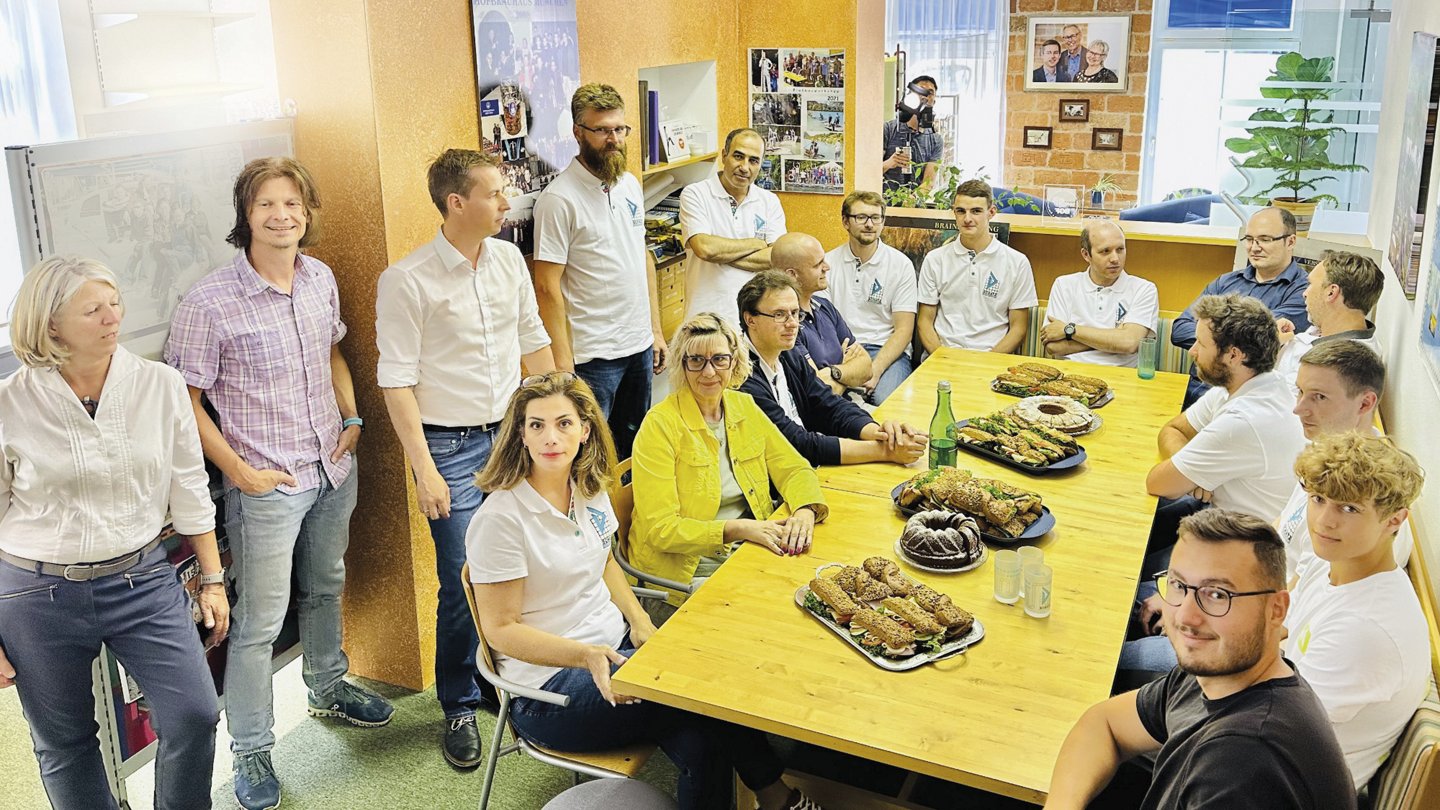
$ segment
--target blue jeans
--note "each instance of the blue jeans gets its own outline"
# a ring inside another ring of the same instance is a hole
[[[1167,636],[1161,635],[1145,635],[1124,642],[1118,668],[1122,670],[1156,673],[1167,673],[1177,665],[1177,658],[1173,646]],[[1168,569],[1173,545],[1147,555],[1142,566],[1141,577],[1136,596],[1137,612],[1139,605],[1158,592],[1152,575]],[[1140,632],[1149,632],[1142,627]]]
[[[163,548],[157,548],[128,571],[87,582],[73,582],[0,563],[0,642],[14,667],[19,698],[29,726],[48,800],[56,810],[115,808],[98,743],[91,668],[103,642],[141,686],[151,710],[151,718],[159,740],[156,770],[155,807],[161,810],[209,808],[218,710],[213,681],[203,656],[199,633],[191,618],[188,596],[177,580]]]
[[[877,383],[876,389],[869,395],[868,399],[871,404],[879,405],[904,382],[913,371],[914,367],[910,356],[902,353],[883,373]],[[882,348],[881,344],[864,344],[864,348],[873,360]]]
[[[466,560],[466,531],[484,496],[474,483],[475,476],[488,462],[495,433],[465,428],[427,428],[425,432],[429,454],[449,487],[450,509],[448,517],[428,521],[435,546],[438,587],[435,672],[437,697],[447,720],[474,714],[484,699],[494,700],[492,687],[479,676],[476,664],[476,652],[479,642],[461,580],[461,569]]]
[[[542,688],[571,697],[567,707],[517,697],[512,706],[511,719],[515,729],[529,742],[559,751],[586,752],[625,746],[644,740],[655,741],[679,770],[678,799],[680,810],[727,810],[733,805],[731,768],[752,791],[777,783],[784,771],[783,764],[760,732],[647,701],[613,706],[602,698],[588,670],[571,668],[559,671]],[[618,651],[627,658],[635,652],[627,639]],[[612,665],[612,673],[620,667]]]
[[[591,388],[602,411],[606,415],[619,461],[630,457],[634,438],[650,406],[653,371],[653,346],[630,356],[611,360],[594,359],[576,367],[576,372]]]
[[[348,659],[342,648],[341,596],[344,584],[344,555],[348,546],[350,517],[356,505],[358,468],[353,468],[346,480],[336,489],[322,473],[320,487],[290,495],[277,490],[255,497],[231,488],[225,496],[226,517],[237,595],[225,674],[226,713],[232,752],[241,755],[273,749],[272,650],[289,607],[292,573],[295,582],[305,683],[313,693],[324,696],[333,690],[348,670]]]

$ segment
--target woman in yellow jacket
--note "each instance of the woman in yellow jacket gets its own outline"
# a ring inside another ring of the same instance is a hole
[[[710,575],[740,541],[756,543],[779,555],[808,552],[816,523],[828,515],[816,474],[749,395],[734,390],[749,376],[749,356],[733,328],[712,313],[701,313],[680,326],[673,343],[675,392],[648,412],[633,445],[634,515],[628,543],[629,560],[638,569],[669,580],[692,583]],[[682,594],[672,591],[666,604],[651,608],[656,625],[667,619],[684,599]],[[772,484],[790,510],[790,518],[771,520],[777,506],[772,500]]]

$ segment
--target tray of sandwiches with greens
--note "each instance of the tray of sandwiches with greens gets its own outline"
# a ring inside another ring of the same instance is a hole
[[[1039,396],[1053,396],[1070,398],[1092,409],[1100,408],[1114,399],[1113,391],[1104,380],[1095,377],[1067,374],[1058,368],[1037,362],[1026,362],[1010,367],[991,382],[991,389],[997,393],[1024,398]]]
[[[962,449],[1032,475],[1039,475],[1073,469],[1084,463],[1087,457],[1085,449],[1066,433],[1037,422],[1030,421],[1015,413],[998,412],[955,422],[952,436]]]
[[[949,597],[906,576],[895,561],[879,556],[867,558],[861,566],[830,564],[817,568],[816,577],[795,592],[796,604],[878,667],[893,671],[904,671],[959,654],[981,640],[985,634],[984,626],[969,612],[955,605]]]
[[[997,479],[979,478],[967,470],[951,467],[942,467],[922,472],[895,487],[891,494],[897,509],[908,518],[919,512],[934,510],[963,513],[974,519],[983,538],[991,543],[1008,544],[1042,537],[1056,526],[1056,519],[1039,494]]]

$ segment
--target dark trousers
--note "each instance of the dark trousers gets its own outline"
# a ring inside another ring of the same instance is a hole
[[[511,715],[514,726],[527,741],[559,751],[584,752],[620,747],[645,740],[654,741],[679,769],[678,800],[680,810],[728,810],[733,804],[732,768],[752,791],[766,787],[780,780],[785,768],[760,731],[719,721],[647,701],[635,704],[612,706],[602,698],[588,670],[572,668],[559,671],[542,688],[571,697],[567,708],[524,698],[515,699]],[[627,643],[619,651],[627,657],[635,652]]]
[[[653,372],[653,346],[629,356],[610,360],[595,359],[576,366],[576,372],[592,389],[598,403],[605,414],[615,443],[617,459],[622,460],[631,456],[633,441],[640,425],[650,406]]]
[[[92,686],[92,664],[104,643],[138,682],[151,709],[151,720],[157,735],[155,806],[158,810],[189,810],[209,808],[218,708],[213,680],[204,659],[200,638],[190,613],[189,600],[162,548],[150,552],[129,571],[82,583],[27,571],[0,561],[0,642],[15,669],[18,695],[28,723],[47,795],[55,810],[89,810],[118,807],[110,792],[99,747]]]

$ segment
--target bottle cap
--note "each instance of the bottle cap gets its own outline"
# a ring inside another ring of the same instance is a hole
[[[942,380],[938,382],[937,391],[949,391],[951,388],[951,383],[947,380]]]

